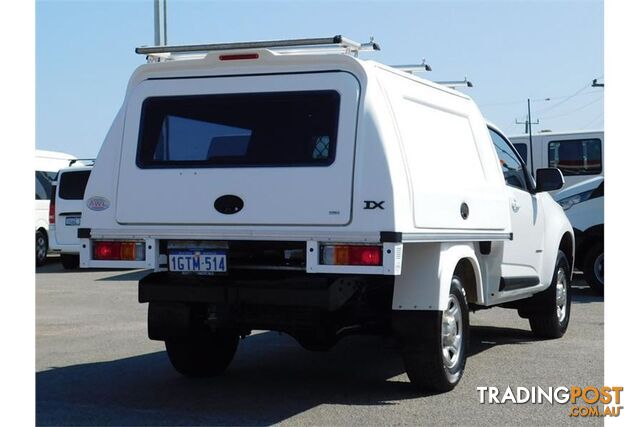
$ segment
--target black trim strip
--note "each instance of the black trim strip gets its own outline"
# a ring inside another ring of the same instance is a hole
[[[89,228],[78,228],[77,233],[77,237],[80,238],[90,238],[91,236],[91,229]]]
[[[402,232],[383,231],[381,232],[380,233],[380,242],[383,243],[401,243],[402,241]]]
[[[63,216],[67,216],[76,215],[81,216],[81,212],[62,212],[57,215]]]
[[[510,277],[506,278],[501,276],[500,282],[499,291],[506,291],[526,288],[535,286],[540,283],[540,279],[536,276],[524,276],[520,277]]]
[[[425,242],[464,241],[475,241],[498,240],[513,239],[513,233],[476,233],[478,232],[469,233],[407,233],[387,231],[382,231],[380,234],[380,243]]]

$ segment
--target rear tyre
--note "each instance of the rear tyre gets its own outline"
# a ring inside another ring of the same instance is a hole
[[[45,233],[41,231],[36,231],[35,250],[35,254],[36,266],[41,266],[45,264],[47,256],[48,248],[48,244],[47,237]]]
[[[590,248],[585,257],[583,269],[585,278],[592,290],[601,295],[604,294],[604,247],[602,243],[600,243]]]
[[[563,336],[568,327],[570,317],[571,305],[571,288],[569,280],[569,265],[566,257],[562,251],[558,251],[554,275],[551,284],[548,289],[539,294],[534,297],[538,306],[536,311],[529,316],[529,321],[531,329],[534,335],[539,338],[548,339],[559,338]]]
[[[184,338],[167,340],[165,344],[168,356],[174,368],[180,373],[188,377],[209,377],[217,375],[223,372],[231,362],[235,354],[239,339],[238,333],[234,330],[218,330],[214,332],[207,328],[193,333],[189,336]]]
[[[459,382],[463,374],[466,362],[469,331],[469,312],[461,278],[454,275],[451,284],[446,311],[398,311],[394,313],[394,329],[399,342],[407,374],[411,382],[418,388],[425,391],[443,392],[452,390]]]
[[[63,268],[68,270],[75,269],[79,268],[79,255],[67,254],[61,254],[61,261]]]

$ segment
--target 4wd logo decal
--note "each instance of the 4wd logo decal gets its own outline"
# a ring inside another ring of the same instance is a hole
[[[87,206],[90,210],[97,211],[102,211],[108,209],[110,205],[110,201],[107,199],[103,197],[90,197],[87,202]]]
[[[370,210],[375,209],[379,209],[384,210],[383,203],[384,205],[385,201],[381,201],[379,202],[367,200],[363,202],[365,203],[364,209]]]

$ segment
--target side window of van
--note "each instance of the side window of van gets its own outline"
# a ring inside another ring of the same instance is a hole
[[[548,161],[549,167],[559,168],[566,176],[577,175],[595,175],[602,172],[602,144],[600,139],[583,139],[581,140],[572,140],[550,141],[548,145]]]
[[[504,174],[505,181],[507,185],[527,191],[527,188],[525,174],[525,170],[515,151],[507,141],[503,137],[489,127],[489,131],[500,162],[501,168]]]
[[[36,200],[49,200],[51,196],[51,192],[52,182],[55,180],[56,174],[55,172],[51,172],[35,171],[36,185]]]

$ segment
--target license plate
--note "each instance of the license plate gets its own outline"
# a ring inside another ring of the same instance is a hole
[[[227,272],[227,259],[225,251],[209,250],[180,250],[169,252],[169,267],[170,271],[181,272],[212,273],[223,272]]]
[[[66,217],[65,220],[65,225],[68,226],[76,226],[80,225],[80,217]]]

